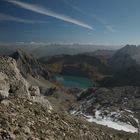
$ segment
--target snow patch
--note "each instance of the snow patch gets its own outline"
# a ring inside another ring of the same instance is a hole
[[[117,121],[113,121],[112,118],[105,116],[101,116],[100,114],[102,113],[98,110],[96,110],[95,115],[95,116],[85,114],[81,112],[73,111],[71,111],[71,114],[76,115],[80,115],[84,117],[85,119],[86,117],[86,120],[90,122],[94,122],[98,124],[107,126],[111,128],[113,128],[117,130],[122,130],[127,132],[131,132],[133,133],[138,132],[138,129],[131,125],[123,122]],[[117,112],[112,112],[112,114],[114,114]]]

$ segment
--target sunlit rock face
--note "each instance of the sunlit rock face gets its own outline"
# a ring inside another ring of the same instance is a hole
[[[7,75],[1,72],[0,73],[0,100],[4,99],[8,97],[9,93],[10,86],[8,82],[8,78]]]
[[[17,64],[15,60],[13,58],[9,57],[2,57],[1,55],[0,60],[0,99],[1,101],[6,98],[10,95],[21,98],[31,100],[34,102],[36,102],[40,103],[45,106],[50,110],[52,110],[52,106],[51,105],[47,99],[44,99],[44,97],[40,95],[40,90],[38,86],[34,86],[29,84],[26,80],[21,74],[19,69],[17,68]]]
[[[17,67],[16,61],[13,59],[9,57],[0,57],[0,72],[1,72],[6,75],[7,79],[6,81],[8,85],[9,84],[10,85],[10,89],[8,89],[10,93],[15,93],[13,94],[21,97],[23,96],[24,97],[28,97],[30,96],[28,88],[29,86],[28,82],[24,79],[20,73],[19,69]]]

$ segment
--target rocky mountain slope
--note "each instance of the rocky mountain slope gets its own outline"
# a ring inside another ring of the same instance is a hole
[[[117,51],[116,54],[122,53],[120,54],[125,54],[129,55],[132,59],[136,61],[139,66],[140,62],[140,46],[132,45],[127,45]]]
[[[81,118],[78,118],[65,112],[61,113],[61,111],[55,110],[47,99],[47,97],[42,96],[38,87],[37,86],[33,86],[27,82],[25,78],[21,74],[14,59],[9,57],[0,57],[0,139],[3,140],[56,140],[60,140],[64,139],[69,140],[82,140],[80,139],[87,140],[124,140],[129,139],[134,140],[138,140],[140,134],[136,134],[126,133],[121,131],[117,131],[110,129],[106,127],[100,126],[94,123],[90,123],[85,120]]]
[[[127,67],[135,66],[137,65],[139,60],[138,57],[135,56],[139,55],[140,51],[140,48],[134,45],[126,45],[126,46],[120,49],[113,55],[109,61],[109,64],[115,69],[113,70],[118,69],[116,70],[120,69],[129,68]]]
[[[0,133],[0,139],[3,140],[30,140],[28,139],[35,140],[60,140],[64,139],[69,140],[119,140],[125,140],[130,138],[132,140],[136,140],[140,139],[138,134],[134,134],[122,132],[117,132],[113,130],[103,128],[93,123],[93,124],[87,122],[81,119],[76,118],[76,117],[64,114],[60,114],[54,111],[49,111],[47,107],[29,100],[25,99],[18,98],[16,99],[12,97],[9,97],[8,100],[1,102],[0,107],[0,126],[1,124]]]
[[[133,86],[140,86],[140,82],[139,84],[140,78],[140,56],[140,48],[139,46],[131,45],[126,45],[126,46],[120,49],[109,59],[108,63],[112,70],[111,75],[108,77],[106,77],[100,82],[101,86],[108,86],[106,87],[115,86],[128,86],[126,85]]]
[[[140,128],[140,105],[139,107],[140,101],[140,88],[138,87],[117,87],[115,88],[93,88],[83,91],[77,95],[77,99],[78,103],[76,103],[70,111],[73,114],[77,116],[81,116],[88,120],[90,122],[95,122],[98,124],[106,125],[109,127],[130,132],[139,132]]]
[[[48,80],[50,78],[49,76],[49,72],[47,70],[46,66],[39,62],[33,55],[22,50],[18,50],[16,51],[10,55],[10,56],[16,60],[18,68],[19,68],[22,75],[23,75],[26,79],[28,75],[30,75],[36,78],[38,77],[42,77]]]
[[[22,50],[18,49],[18,50],[11,54],[10,57],[14,58],[16,61],[18,69],[19,67],[20,72],[25,79],[32,85],[37,86],[41,89],[42,89],[41,92],[45,92],[48,88],[55,86],[54,84],[50,82],[51,78],[50,74],[45,64],[42,63],[36,58],[31,54],[28,52],[26,52]]]
[[[29,97],[29,89],[28,91],[29,84],[27,82],[22,76],[18,68],[17,69],[17,65],[15,61],[15,60],[9,57],[2,57],[1,55],[0,60],[0,64],[1,80],[2,84],[1,85],[1,93],[3,93],[6,89],[9,95],[10,92],[12,94],[13,93],[17,95],[18,97],[18,94],[23,92],[24,93],[19,95],[22,96]],[[4,80],[5,82],[2,81]]]
[[[9,57],[5,57],[1,56],[0,59],[0,67],[1,83],[0,95],[1,99],[2,100],[8,97],[9,96],[13,96],[17,98],[19,97],[19,98],[34,99],[34,101],[42,102],[42,103],[48,104],[47,106],[49,107],[49,103],[46,99],[46,103],[45,103],[45,99],[44,101],[43,96],[40,96],[40,92],[39,87],[35,86],[33,86],[27,82],[25,78],[24,78],[20,72],[20,70],[18,69],[16,61],[13,58]]]

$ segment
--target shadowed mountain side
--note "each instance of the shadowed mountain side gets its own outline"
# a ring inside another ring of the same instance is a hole
[[[106,87],[94,88],[86,89],[77,94],[77,101],[72,107],[70,112],[75,115],[78,116],[82,116],[90,122],[95,122],[98,124],[106,125],[109,127],[120,130],[135,132],[139,132],[139,124],[140,116],[139,118],[140,111],[139,107],[140,108],[139,104],[140,100],[140,89],[139,87],[127,86],[123,86],[125,87],[121,87],[105,88]]]
[[[88,77],[97,81],[101,79],[106,75],[110,73],[110,69],[108,65],[95,56],[91,56],[80,54],[78,55],[62,55],[53,57],[47,61],[46,62],[43,58],[42,60],[47,66],[48,70],[53,73],[67,75],[75,76]]]
[[[100,83],[101,86],[109,87],[124,86],[128,86],[126,85],[133,86],[140,86],[140,66],[133,66],[119,70],[114,73],[112,77],[108,77],[103,79]]]
[[[109,61],[109,63],[114,70],[115,71],[126,68],[133,66],[137,66],[138,65],[135,59],[133,59],[130,55],[121,53],[117,53],[113,56],[112,57]]]
[[[112,75],[108,77],[105,77],[101,82],[100,80],[100,85],[103,86],[111,87],[112,86],[128,86],[126,85],[133,86],[140,86],[140,66],[138,62],[139,60],[138,56],[137,59],[135,56],[140,53],[140,47],[138,47],[134,45],[126,45],[126,46],[117,51],[114,55],[110,58],[108,63],[112,69]]]
[[[117,51],[112,57],[109,62],[114,68],[119,69],[126,67],[128,67],[138,65],[140,64],[139,61],[140,63],[140,46],[131,45],[127,45]]]
[[[50,78],[49,73],[46,67],[46,66],[41,63],[35,58],[30,54],[21,50],[17,50],[17,51],[10,55],[13,58],[17,61],[18,69],[19,67],[20,71],[25,78],[29,77],[27,76],[30,75],[37,78],[38,77],[42,77],[48,80]]]

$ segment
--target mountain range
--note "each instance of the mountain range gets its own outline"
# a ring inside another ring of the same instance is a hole
[[[94,52],[96,50],[101,50],[105,48],[108,50],[113,49],[111,50],[116,50],[112,48],[120,48],[120,46],[114,46],[100,45],[96,45],[80,44],[50,44],[34,43],[15,43],[11,44],[6,44],[0,45],[0,49],[1,49],[0,53],[3,54],[9,54],[14,52],[18,49],[22,49],[23,50],[31,53],[35,56],[39,58],[42,57],[48,57],[50,58],[51,56],[58,55],[66,54],[71,55],[88,52]]]
[[[138,51],[140,47],[127,45],[125,47],[115,51],[102,50],[91,53],[83,53],[71,55],[56,55],[52,57],[34,57],[32,54],[28,53],[24,50],[17,50],[0,57],[0,127],[0,139],[12,140],[27,139],[44,139],[53,140],[57,139],[78,140],[82,139],[87,140],[99,139],[100,140],[124,140],[128,139],[133,140],[139,140],[140,118],[140,105],[139,107],[140,99],[140,92],[139,83],[140,77]],[[92,79],[97,82],[97,86],[86,89],[80,88],[66,88],[58,84],[52,77],[56,74],[79,76],[84,76]]]
[[[140,59],[139,55],[140,51],[140,46],[131,45],[127,45],[122,48],[115,51],[104,50],[100,50],[88,53],[88,52],[80,54],[72,55],[57,55],[48,59],[44,58],[43,56],[40,60],[44,63],[46,63],[48,68],[50,72],[59,74],[68,75],[88,76],[89,77],[98,83],[99,85],[104,86],[129,86],[127,85],[134,86],[139,86],[140,84],[139,82],[140,78],[139,74],[140,68],[140,62],[139,64]]]

